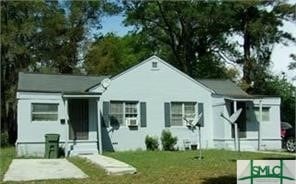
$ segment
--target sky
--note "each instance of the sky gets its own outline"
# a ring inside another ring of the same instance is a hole
[[[296,85],[296,80],[291,80],[296,76],[296,72],[291,70],[288,70],[288,67],[289,63],[293,61],[290,57],[291,52],[292,53],[296,53],[296,45],[295,43],[288,46],[286,46],[279,44],[275,45],[272,53],[271,58],[272,63],[270,68],[273,73],[274,74],[278,75],[282,75],[282,72],[284,72],[286,76],[289,81],[293,82],[294,85]],[[115,33],[120,36],[123,36],[133,29],[133,27],[125,27],[122,22],[125,18],[121,15],[116,15],[118,16],[104,17],[102,20],[102,28],[101,33],[104,34],[111,32]],[[296,39],[296,23],[284,23],[283,30],[288,32],[291,33]]]

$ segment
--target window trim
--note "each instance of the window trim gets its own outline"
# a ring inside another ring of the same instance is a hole
[[[140,121],[139,117],[140,119],[140,105],[139,101],[122,101],[112,100],[114,101],[110,101],[109,112],[110,116],[112,116],[111,108],[111,104],[115,102],[116,103],[122,103],[122,109],[123,107],[122,116],[123,123],[118,126],[126,127],[129,127],[126,122],[126,103],[134,103],[136,104],[137,112],[137,116],[136,118],[137,122],[137,126],[139,126]]]
[[[59,103],[42,102],[41,102],[32,102],[30,106],[31,108],[31,114],[30,112],[31,118],[30,116],[31,122],[58,122],[59,118]],[[57,106],[57,110],[55,113],[54,111],[48,112],[33,112],[33,106],[36,105],[55,105]],[[37,114],[41,115],[39,114],[53,115],[53,114],[55,115],[56,113],[57,117],[56,120],[33,120],[33,115],[36,115]]]
[[[194,101],[171,101],[170,104],[170,126],[176,128],[180,127],[179,128],[187,127],[187,125],[184,119],[183,118],[185,114],[185,103],[190,103],[194,104],[194,107],[195,115],[198,110],[198,105],[197,105],[198,103]],[[172,125],[172,103],[181,103],[182,105],[182,125]]]

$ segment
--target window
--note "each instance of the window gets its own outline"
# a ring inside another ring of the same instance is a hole
[[[123,113],[124,115],[123,107],[123,103],[121,102],[111,102],[110,105],[111,123],[118,123],[119,125],[123,125]]]
[[[188,120],[193,121],[193,120],[195,116],[195,111],[196,113],[195,108],[195,103],[184,103],[184,117]]]
[[[194,121],[193,120],[195,116],[196,110],[196,103],[192,102],[184,102],[186,103],[180,102],[172,102],[171,105],[171,125],[174,126],[182,126],[187,123],[186,122],[184,119],[185,118],[190,121]]]
[[[137,118],[137,103],[125,103],[125,118]]]
[[[57,121],[58,119],[58,104],[42,103],[33,103],[32,106],[32,121]]]
[[[133,124],[137,124],[138,112],[138,103],[136,102],[111,102],[110,105],[110,111],[111,119],[111,123],[117,123],[120,125],[127,125],[125,124],[131,125],[127,122],[133,120]]]
[[[171,103],[171,125],[174,126],[182,126],[183,124],[183,112],[182,108],[183,104],[181,103]]]
[[[262,121],[269,121],[270,119],[269,112],[270,108],[268,107],[262,107]],[[256,118],[259,122],[260,119],[259,112],[259,107],[254,107],[254,111],[256,116]]]
[[[152,68],[157,68],[157,62],[152,62]]]

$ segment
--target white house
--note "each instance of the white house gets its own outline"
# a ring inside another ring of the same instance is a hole
[[[202,148],[208,149],[212,148],[225,149],[255,150],[260,149],[281,149],[280,124],[280,97],[252,96],[247,94],[229,80],[195,80],[159,58],[154,56],[115,76],[84,76],[19,73],[19,79],[17,96],[18,102],[18,138],[16,144],[18,155],[35,155],[42,156],[44,152],[45,133],[60,133],[60,146],[65,149],[67,155],[94,153],[102,153],[102,151],[117,151],[141,149],[145,149],[145,135],[160,136],[162,130],[169,129],[173,135],[178,137],[177,147],[182,150],[184,146],[184,141],[194,144],[198,144],[198,132],[187,127],[184,118],[194,118],[194,115],[202,113],[201,124],[201,136]],[[235,126],[226,121],[236,110],[242,108],[242,112],[236,122],[238,127],[239,141],[235,141]]]

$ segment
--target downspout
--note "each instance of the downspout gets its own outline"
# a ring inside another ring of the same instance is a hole
[[[259,102],[259,115],[258,130],[258,151],[262,150],[261,149],[261,145],[262,139],[261,134],[261,130],[262,126],[261,128],[262,118],[263,120],[262,115],[262,99],[260,99]]]
[[[100,112],[99,108],[100,110],[99,106],[100,108],[99,97],[97,100],[97,116],[98,128],[98,132],[99,136],[98,134],[99,144],[99,154],[102,154],[102,136],[101,125]]]
[[[68,99],[63,98],[64,106],[64,110],[65,126],[65,132],[66,130],[65,137],[65,157],[68,157],[69,147],[68,142],[69,124],[68,119],[69,121],[68,112]]]
[[[239,151],[238,140],[238,127],[236,122],[233,122],[234,124],[235,133],[234,131],[235,135],[235,150],[238,151]],[[237,102],[235,99],[233,102],[234,104],[234,108],[233,106],[234,110],[233,108],[234,114],[237,110]]]

